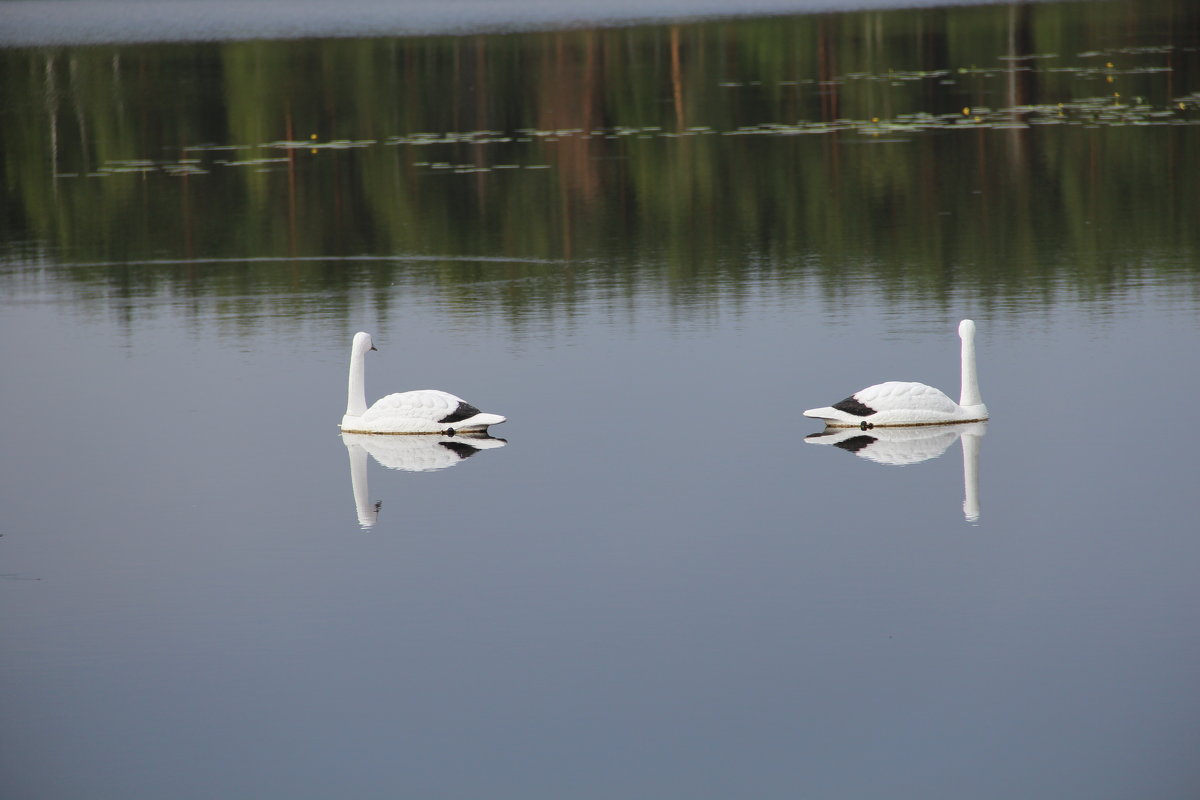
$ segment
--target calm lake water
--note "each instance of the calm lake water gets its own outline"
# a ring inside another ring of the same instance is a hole
[[[5,178],[0,230],[0,662],[0,779],[11,798],[853,798],[1195,798],[1200,535],[1190,402],[1200,394],[1200,13],[1190,3],[1077,2],[816,15],[492,35],[0,48],[0,164]],[[974,318],[987,425],[831,447],[803,412],[885,379],[925,381],[958,396],[958,320]],[[351,335],[370,330],[367,400],[401,389],[439,387],[509,418],[490,441],[341,439]]]

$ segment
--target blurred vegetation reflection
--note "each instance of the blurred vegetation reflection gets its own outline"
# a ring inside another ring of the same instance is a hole
[[[1064,291],[1092,296],[1148,281],[1196,288],[1200,237],[1196,176],[1200,174],[1200,8],[1181,2],[1058,3],[806,16],[516,35],[119,46],[0,50],[5,107],[0,125],[4,197],[0,285],[51,273],[87,294],[292,295],[297,314],[365,286],[420,284],[452,300],[473,298],[519,317],[571,302],[586,290],[617,296],[651,287],[686,305],[765,281],[781,286],[816,285],[834,297],[863,288],[937,303],[960,291],[987,302]]]

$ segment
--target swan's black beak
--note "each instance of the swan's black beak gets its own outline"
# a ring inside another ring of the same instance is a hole
[[[377,351],[377,349],[373,344],[370,348],[370,350],[375,351]]]

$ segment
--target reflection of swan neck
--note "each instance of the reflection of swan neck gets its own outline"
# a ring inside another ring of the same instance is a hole
[[[358,334],[353,341],[348,383],[348,395],[346,415],[353,416],[360,416],[365,413],[367,407],[365,401],[365,347],[360,346],[360,338],[363,334]]]
[[[970,522],[978,521],[980,514],[979,487],[979,455],[981,434],[971,433],[964,433],[961,438],[963,452],[964,494],[963,510],[965,518]]]
[[[371,527],[376,523],[378,515],[378,507],[372,507],[369,500],[368,480],[367,476],[368,460],[368,453],[363,447],[356,444],[346,443],[351,468],[352,486],[359,524],[363,527]]]
[[[961,388],[959,405],[963,407],[980,405],[983,403],[978,384],[974,341],[975,327],[973,320],[963,320],[959,327],[959,334],[962,340],[961,357]]]

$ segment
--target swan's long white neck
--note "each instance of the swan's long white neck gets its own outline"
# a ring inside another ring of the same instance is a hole
[[[370,345],[369,341],[363,347],[359,337],[364,335],[360,334],[355,337],[352,349],[348,383],[348,390],[346,416],[361,416],[367,409],[365,398],[365,354]]]
[[[974,342],[975,326],[972,320],[963,320],[959,327],[959,334],[962,340],[961,357],[961,389],[959,405],[965,407],[983,404],[978,384]]]

